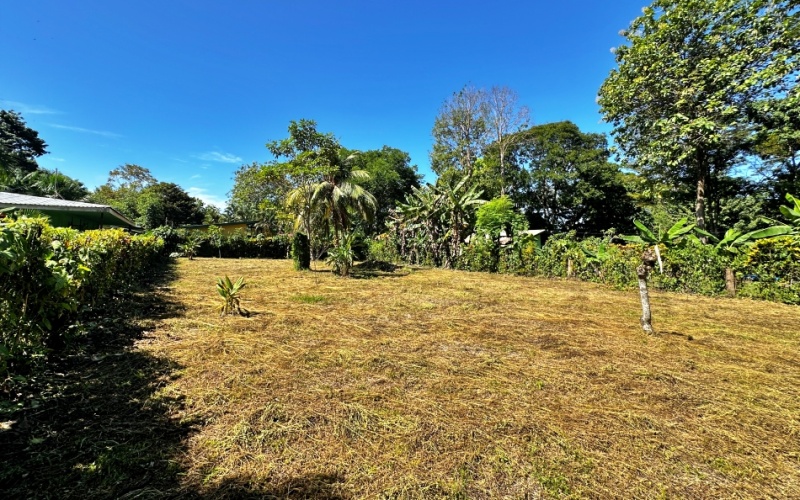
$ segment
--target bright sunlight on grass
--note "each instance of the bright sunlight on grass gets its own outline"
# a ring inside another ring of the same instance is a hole
[[[161,396],[185,398],[185,414],[174,417],[202,422],[180,459],[186,488],[214,491],[274,491],[277,484],[298,498],[408,498],[669,497],[707,498],[800,496],[800,308],[763,302],[656,293],[653,298],[655,337],[643,334],[639,325],[640,308],[636,292],[618,292],[587,283],[429,269],[402,269],[367,279],[343,279],[326,272],[294,272],[290,261],[197,259],[179,262],[177,282],[164,293],[186,307],[184,314],[163,320],[139,348],[184,368],[161,389]],[[244,276],[248,284],[240,298],[251,317],[219,316],[213,276]]]

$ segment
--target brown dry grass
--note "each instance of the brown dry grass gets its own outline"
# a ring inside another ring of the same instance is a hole
[[[185,314],[159,322],[153,337],[138,347],[183,366],[178,377],[163,388],[161,396],[185,397],[184,420],[199,418],[205,423],[189,440],[183,460],[185,488],[221,496],[261,491],[298,497],[483,498],[597,497],[776,498],[800,497],[800,309],[771,303],[655,293],[653,307],[657,336],[646,336],[638,326],[639,307],[637,293],[612,291],[592,284],[430,269],[406,270],[371,279],[342,279],[323,272],[294,272],[289,261],[200,259],[181,262],[169,297],[186,305]],[[242,305],[253,313],[250,317],[218,317],[214,279],[225,274],[246,279]]]

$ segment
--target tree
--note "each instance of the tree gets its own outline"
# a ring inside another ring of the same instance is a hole
[[[505,159],[509,150],[519,137],[516,133],[528,125],[529,111],[527,107],[518,105],[518,94],[508,87],[493,86],[485,95],[486,100],[483,109],[485,119],[494,142],[498,154],[499,166],[500,194],[505,196],[507,183],[505,167]]]
[[[524,209],[533,227],[542,227],[559,232],[574,230],[585,233],[596,234],[613,227],[619,230],[628,230],[636,210],[628,194],[617,166],[609,162],[609,152],[605,136],[601,134],[584,133],[573,123],[567,121],[535,126],[516,134],[513,147],[509,153],[509,165],[520,171],[519,181],[511,195],[518,206]]]
[[[174,183],[159,182],[147,168],[132,164],[126,164],[110,172],[107,183],[97,187],[89,197],[92,202],[110,205],[145,228],[150,229],[161,226],[175,226],[185,224],[200,224],[203,220],[204,214],[202,201],[189,195],[184,189]]]
[[[432,132],[434,143],[431,155],[431,169],[441,177],[450,177],[458,174],[468,176],[472,175],[475,162],[481,155],[489,140],[485,109],[486,92],[468,84],[443,104],[435,121]]]
[[[40,169],[25,175],[25,181],[27,185],[26,192],[28,194],[59,199],[78,201],[83,200],[90,194],[83,183],[64,174],[57,171],[53,171],[46,169]]]
[[[91,202],[109,205],[131,219],[136,219],[140,217],[140,204],[139,199],[144,189],[158,182],[148,169],[134,164],[125,164],[109,172],[109,176],[106,183],[97,187],[89,197]],[[153,214],[154,219],[159,217]]]
[[[273,164],[260,164],[255,162],[249,165],[242,165],[236,172],[234,178],[234,185],[229,194],[228,206],[226,210],[228,218],[235,220],[258,221],[264,230],[271,234],[283,232],[284,226],[286,196],[292,188],[292,184],[284,171]]]
[[[175,226],[187,224],[199,224],[203,222],[204,214],[202,201],[189,195],[184,189],[174,183],[159,182],[143,189],[137,201],[137,210],[139,214],[139,223],[149,229],[161,226]]]
[[[347,232],[352,224],[352,215],[360,216],[367,220],[372,220],[377,204],[374,196],[357,183],[369,180],[369,174],[363,170],[351,170],[347,168],[347,162],[340,162],[337,169],[329,171],[320,182],[313,186],[312,205],[320,215],[321,221],[329,223],[332,233],[334,246],[339,246],[344,240]]]
[[[316,121],[304,120],[289,122],[289,138],[267,143],[267,149],[278,158],[286,158],[286,162],[271,164],[277,174],[286,177],[292,189],[286,194],[286,208],[295,216],[295,229],[301,228],[308,237],[312,250],[320,249],[318,243],[333,232],[332,236],[337,242],[349,224],[348,210],[352,208],[366,209],[375,202],[362,188],[353,182],[349,166],[343,157],[343,149],[333,134],[318,132]],[[366,175],[357,174],[364,179]]]
[[[417,167],[410,165],[410,158],[409,153],[384,145],[382,149],[365,151],[357,154],[352,158],[351,163],[354,169],[366,171],[370,178],[360,182],[364,189],[373,195],[376,201],[376,207],[373,223],[367,227],[367,234],[383,233],[386,229],[386,223],[392,209],[402,202],[407,194],[411,193],[413,188],[420,186],[421,177],[417,171]],[[351,156],[354,152],[349,150],[346,155]]]
[[[38,169],[37,158],[47,153],[46,149],[47,145],[39,136],[38,132],[28,127],[20,114],[9,110],[0,110],[0,170],[20,172],[24,174],[33,172]]]
[[[730,170],[746,148],[751,133],[746,112],[753,103],[780,95],[790,90],[797,68],[800,43],[800,18],[795,0],[656,0],[622,33],[631,42],[616,49],[617,69],[613,70],[600,89],[598,102],[606,120],[613,124],[615,140],[627,161],[643,175],[675,185],[681,182],[692,182],[695,187],[695,217],[698,228],[706,228],[706,201],[709,180]]]
[[[756,123],[756,133],[753,150],[764,163],[762,170],[764,190],[768,198],[766,212],[776,211],[782,201],[781,194],[789,192],[800,192],[800,89],[795,86],[789,94],[781,98],[760,102],[753,106],[751,115]]]
[[[400,243],[401,254],[411,262],[436,264],[450,267],[458,256],[464,239],[470,234],[474,223],[476,209],[486,201],[481,198],[482,192],[472,185],[470,176],[457,181],[439,179],[436,186],[429,184],[421,188],[414,188],[413,193],[407,196],[405,203],[398,205],[392,225]]]

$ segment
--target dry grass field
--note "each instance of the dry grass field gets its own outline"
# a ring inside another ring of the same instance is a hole
[[[799,498],[800,489],[800,308],[773,303],[653,293],[655,336],[646,336],[637,325],[640,308],[636,292],[617,292],[593,284],[431,269],[397,269],[344,280],[322,271],[294,272],[289,261],[197,259],[179,261],[176,280],[157,292],[164,300],[181,305],[181,312],[155,321],[135,349],[172,366],[150,398],[181,402],[168,417],[175,422],[195,422],[170,463],[180,471],[175,493],[221,497],[266,496],[300,498]],[[251,315],[219,317],[215,278],[226,275],[247,280],[241,301]]]

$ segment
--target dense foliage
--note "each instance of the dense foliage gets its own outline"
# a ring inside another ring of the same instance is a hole
[[[110,307],[115,298],[132,286],[163,256],[163,240],[153,235],[133,236],[121,230],[103,230],[80,232],[71,229],[51,227],[44,218],[30,218],[22,216],[16,220],[5,219],[0,226],[0,374],[12,369],[17,370],[42,359],[49,352],[63,348],[70,339],[79,333],[76,322],[82,315],[97,308]]]

